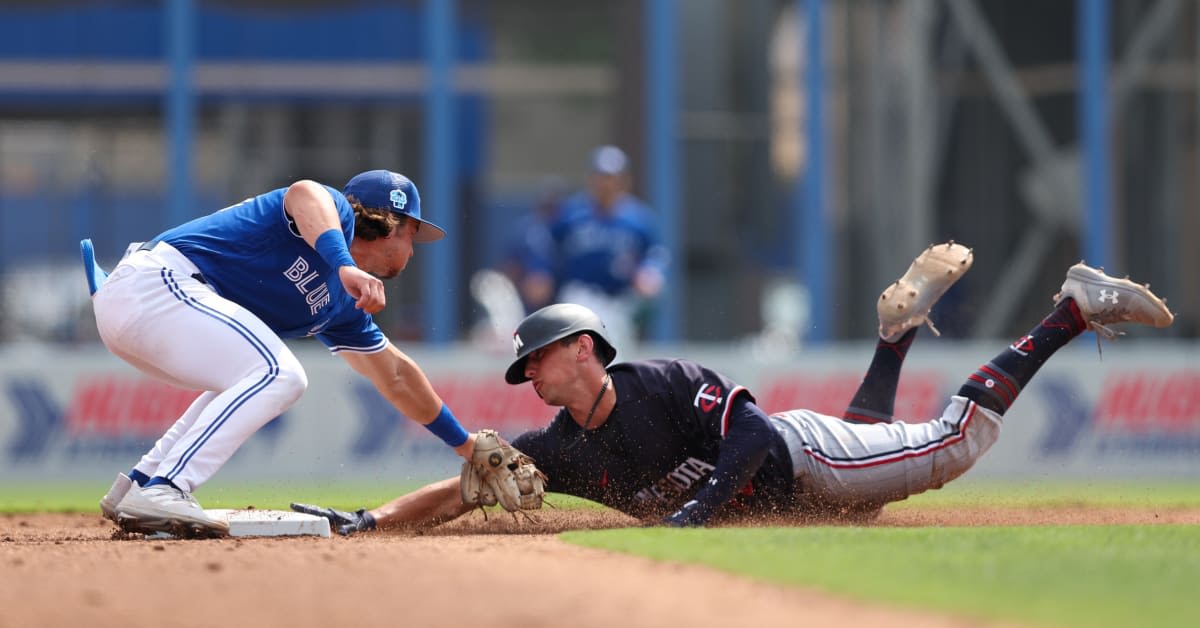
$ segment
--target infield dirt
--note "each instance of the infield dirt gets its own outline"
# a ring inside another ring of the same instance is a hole
[[[605,628],[805,625],[906,626],[980,626],[979,621],[887,608],[804,589],[763,584],[701,567],[659,562],[573,546],[558,540],[553,534],[568,529],[624,527],[635,522],[612,511],[548,511],[538,513],[536,524],[493,513],[486,521],[477,513],[421,534],[401,532],[330,538],[183,540],[150,540],[120,537],[113,525],[94,514],[0,515],[0,628],[36,626],[79,626],[91,628],[154,626],[350,627],[601,627]],[[900,526],[1200,523],[1200,509],[1057,507],[1038,509],[988,507],[887,510],[873,525]]]

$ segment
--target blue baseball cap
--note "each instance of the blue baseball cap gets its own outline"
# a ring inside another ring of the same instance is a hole
[[[386,170],[371,170],[356,175],[347,183],[343,191],[345,196],[354,198],[364,207],[390,210],[418,221],[420,225],[414,237],[414,242],[432,242],[443,238],[446,234],[445,230],[433,223],[421,218],[421,205],[419,193],[414,183],[403,175]]]

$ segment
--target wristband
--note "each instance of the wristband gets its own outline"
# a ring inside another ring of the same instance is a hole
[[[314,248],[321,258],[335,270],[343,266],[357,266],[351,256],[342,233],[336,229],[329,229],[318,236],[314,243]]]
[[[452,447],[457,447],[468,441],[469,435],[454,416],[444,403],[436,419],[424,427]]]

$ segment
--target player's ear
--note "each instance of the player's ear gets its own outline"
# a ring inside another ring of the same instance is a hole
[[[583,333],[579,335],[577,346],[577,360],[583,361],[594,353],[595,342],[591,335],[587,333]]]

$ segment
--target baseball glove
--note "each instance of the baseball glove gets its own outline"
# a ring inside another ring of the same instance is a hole
[[[460,476],[460,486],[463,503],[474,506],[491,506],[498,503],[509,512],[538,509],[542,506],[547,476],[535,466],[533,459],[518,450],[502,439],[495,430],[486,429],[478,432],[473,453],[470,459],[464,462]]]

